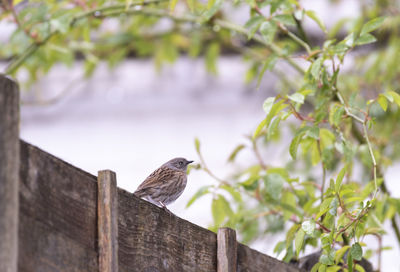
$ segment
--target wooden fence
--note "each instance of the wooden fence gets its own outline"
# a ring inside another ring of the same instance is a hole
[[[97,177],[79,169],[19,139],[18,132],[18,89],[15,83],[0,75],[0,272],[15,272],[92,271],[139,271],[146,272],[169,271],[278,271],[300,271],[299,269],[263,254],[237,242],[235,231],[223,228],[216,234],[173,215],[116,187],[116,176],[111,170],[100,171]]]

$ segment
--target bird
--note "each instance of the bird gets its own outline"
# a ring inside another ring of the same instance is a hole
[[[138,187],[134,193],[135,196],[145,199],[154,204],[159,205],[165,210],[170,213],[166,206],[176,200],[183,192],[187,183],[187,166],[194,161],[179,157],[170,160],[162,165],[148,176]]]

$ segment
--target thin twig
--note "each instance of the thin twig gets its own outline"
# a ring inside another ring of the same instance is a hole
[[[43,45],[47,43],[49,39],[58,33],[57,29],[48,34],[43,40],[39,41],[35,41],[29,45],[27,49],[20,55],[12,60],[10,64],[6,68],[4,74],[12,74],[32,55]],[[97,12],[101,12],[106,10],[121,9],[125,9],[126,5],[125,4],[121,5],[122,4],[118,5],[110,6],[106,7],[102,7],[85,12],[82,13],[76,16],[71,20],[70,25],[72,27],[78,21],[84,18],[96,15]],[[141,5],[145,5],[151,3],[162,2],[167,0],[137,0],[139,1],[132,2],[129,6]]]
[[[265,46],[279,57],[283,58],[284,59],[297,71],[301,74],[305,74],[306,71],[296,62],[291,58],[287,55],[283,54],[282,49],[275,44],[266,42],[259,34],[255,34],[253,37],[253,41],[254,40]],[[249,31],[243,27],[237,25],[230,22],[218,19],[217,19],[213,22],[217,25],[223,28],[230,29],[242,34],[247,35],[249,34]]]
[[[338,231],[336,236],[334,240],[336,241],[339,235],[343,233],[350,227],[355,223],[361,219],[364,215],[368,213],[369,209],[369,207],[365,207],[367,208],[364,208],[357,218],[353,220]]]
[[[5,1],[3,1],[7,9],[11,12],[12,16],[18,27],[20,29],[29,37],[36,43],[40,42],[39,41],[37,38],[37,36],[33,35],[30,31],[30,29],[25,28],[20,21],[16,12],[14,8],[14,4],[11,2],[10,1],[10,5],[7,0]]]
[[[369,139],[366,122],[368,121],[366,119],[364,123],[363,122],[364,136],[365,138],[367,143],[370,155],[372,160],[373,166],[373,176],[375,188],[375,193],[374,191],[373,199],[375,199],[378,191],[377,180],[377,173],[376,175],[377,170],[377,166],[375,156],[373,153],[372,147]]]
[[[326,227],[320,222],[316,220],[315,222],[320,226],[320,228],[324,230],[325,232],[329,233],[332,231]]]
[[[324,198],[324,191],[326,180],[326,170],[325,165],[322,158],[322,153],[320,143],[320,139],[318,139],[317,142],[318,151],[320,155],[321,159],[322,173],[322,177],[321,194],[321,203],[323,202]]]
[[[230,185],[230,183],[218,177],[210,170],[205,162],[204,158],[201,153],[199,149],[198,152],[197,151],[202,167],[202,169],[209,175],[216,180],[222,184],[231,186]]]
[[[336,88],[336,95],[343,106],[347,115],[351,117],[358,122],[362,124],[364,123],[364,120],[357,116],[352,113],[351,112],[344,100],[340,92]]]
[[[300,38],[290,31],[282,24],[278,22],[277,23],[278,27],[287,35],[296,42],[300,45],[306,50],[308,55],[312,54],[310,46]],[[261,16],[264,17],[267,21],[271,20],[271,18],[267,18],[262,12],[258,6],[257,5],[252,8]]]
[[[169,11],[143,7],[140,9],[126,9],[125,4],[123,9],[120,7],[123,5],[113,5],[115,6],[102,7],[82,13],[71,20],[71,27],[79,20],[90,16],[103,17],[109,16],[110,17],[124,14],[128,14],[132,15],[137,14],[142,14],[151,16],[166,17],[176,21],[181,22],[204,23],[202,17],[190,16],[180,16],[170,13]],[[46,43],[51,37],[58,33],[58,31],[53,31],[43,40],[37,43],[32,43],[24,53],[12,61],[6,69],[4,73],[9,74],[14,72],[42,45]],[[252,39],[264,45],[278,56],[284,59],[296,70],[301,74],[305,74],[305,70],[292,59],[283,53],[280,47],[279,47],[273,43],[266,42],[260,35],[256,34]],[[219,19],[214,19],[213,24],[229,30],[232,30],[245,35],[249,34],[249,30],[230,22]],[[139,5],[144,5],[149,3],[153,3],[165,1],[165,0],[142,0],[131,3],[130,6]]]
[[[33,101],[21,100],[21,104],[24,106],[46,106],[54,104],[58,102],[63,98],[69,93],[74,90],[74,86],[77,84],[82,82],[82,78],[77,78],[73,80],[68,84],[56,95],[48,99],[44,100],[37,100]]]
[[[252,144],[252,148],[256,157],[259,162],[259,163],[263,170],[266,170],[267,168],[267,167],[261,156],[261,155],[257,146],[256,139],[253,139],[253,137],[250,137]]]

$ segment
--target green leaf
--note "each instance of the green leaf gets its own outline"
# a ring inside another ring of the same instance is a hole
[[[281,120],[281,119],[279,116],[275,118],[272,122],[268,129],[268,134],[267,132],[268,139],[272,139],[277,133],[279,124]]]
[[[299,93],[295,93],[293,94],[288,96],[289,99],[297,103],[302,104],[304,103],[305,97],[303,94]]]
[[[266,118],[262,120],[256,129],[253,135],[253,139],[256,139],[260,134],[262,130],[266,125],[267,121],[267,118]]]
[[[335,136],[330,130],[323,128],[321,128],[320,131],[320,136],[319,134],[321,144],[321,148],[323,149],[328,148],[333,146],[335,142]]]
[[[263,103],[263,108],[264,112],[268,115],[270,112],[274,103],[275,99],[275,97],[270,97],[266,99]]]
[[[352,254],[348,254],[347,256],[348,256],[347,258],[348,272],[353,272],[353,261]]]
[[[345,109],[341,106],[335,108],[331,123],[335,126],[339,126],[340,123],[343,115],[345,111]]]
[[[318,268],[318,272],[326,272],[327,270],[327,266],[324,264],[320,264],[320,266]]]
[[[311,152],[311,161],[313,166],[317,165],[320,162],[321,158],[318,146],[318,142],[315,140],[314,140],[312,145]]]
[[[234,162],[235,159],[238,153],[246,147],[244,144],[241,144],[237,146],[232,152],[229,156],[228,161],[229,162]]]
[[[333,199],[333,197],[331,197],[324,199],[324,200],[320,206],[320,210],[317,214],[315,218],[315,220],[317,220],[328,211],[330,207],[329,207]]]
[[[205,11],[202,15],[204,21],[207,21],[213,17],[220,9],[223,3],[223,0],[208,0],[212,2],[212,4],[208,5],[208,10]]]
[[[296,234],[295,239],[295,244],[296,256],[298,256],[301,249],[302,249],[304,242],[305,233],[304,230],[300,228]]]
[[[265,18],[261,16],[254,16],[256,17],[252,17],[246,22],[247,23],[243,26],[249,30],[248,37],[249,41],[252,38],[262,23],[263,22],[265,21]]]
[[[281,198],[281,204],[284,204],[284,208],[282,205],[283,211],[283,216],[285,221],[289,220],[294,213],[294,211],[295,209],[297,214],[297,210],[296,197],[292,192],[284,191]]]
[[[316,224],[314,220],[307,220],[302,223],[302,228],[305,232],[307,234],[311,236],[312,234],[313,236],[314,231],[316,228]]]
[[[63,34],[67,33],[69,31],[70,27],[70,22],[71,22],[70,18],[66,17],[62,17],[58,18],[50,20],[50,24],[52,31],[58,31]]]
[[[213,199],[212,202],[211,206],[213,219],[216,226],[220,226],[224,220],[226,216],[225,210],[224,209],[223,204],[219,197]]]
[[[299,224],[293,224],[291,228],[287,231],[286,236],[286,247],[287,249],[292,246],[293,242],[293,239],[294,241],[297,230],[301,227]]]
[[[326,272],[337,272],[341,270],[342,268],[343,267],[336,265],[331,266],[327,267]]]
[[[386,112],[388,106],[388,102],[386,97],[384,95],[380,94],[379,95],[377,101],[383,110]]]
[[[272,119],[280,112],[288,106],[288,105],[283,103],[286,102],[283,100],[281,100],[279,101],[273,105],[268,115],[267,114],[266,122],[266,126],[268,127]]]
[[[264,178],[264,180],[266,191],[271,198],[275,200],[279,200],[283,187],[285,180],[281,175],[274,173],[270,173],[272,174],[267,174]]]
[[[212,202],[211,209],[212,207],[212,215],[216,226],[220,226],[224,221],[227,216],[232,216],[233,212],[230,207],[229,203],[225,198],[224,196],[220,195],[218,195],[216,199],[215,197]]]
[[[174,11],[175,8],[178,1],[179,0],[170,0],[169,3],[169,5],[170,11]]]
[[[331,202],[329,208],[329,213],[334,216],[336,216],[337,212],[337,207],[338,209],[339,202],[336,196]]]
[[[318,272],[319,267],[322,265],[321,263],[317,262],[312,268],[310,271],[311,272]],[[324,264],[325,268],[326,270],[326,267]]]
[[[262,23],[260,27],[260,32],[262,36],[266,42],[271,43],[274,39],[277,30],[277,26],[275,22],[271,21],[266,21]]]
[[[242,202],[242,198],[240,192],[236,190],[236,189],[231,186],[227,185],[221,185],[220,188],[228,192],[233,198],[236,202]]]
[[[336,179],[335,186],[335,192],[339,193],[341,187],[342,181],[347,170],[347,169],[346,165],[339,173]]]
[[[368,33],[364,33],[366,34],[359,35],[361,36],[357,39],[355,44],[358,45],[363,45],[375,42],[376,41],[378,40],[372,35]]]
[[[280,14],[282,15],[277,15],[273,17],[273,20],[275,20],[285,25],[294,26],[296,26],[296,23],[292,15],[290,14]]]
[[[344,246],[338,250],[336,251],[335,256],[335,263],[337,264],[341,262],[343,257],[346,252],[350,247],[351,246],[348,245]]]
[[[302,137],[303,137],[304,133],[302,134],[296,135],[293,139],[291,143],[289,148],[289,152],[293,159],[294,160],[296,160],[297,154],[298,146],[301,141]]]
[[[389,91],[388,93],[392,96],[395,103],[400,107],[400,95],[393,91]]]
[[[289,175],[288,171],[284,168],[270,168],[267,170],[267,174],[271,174],[273,173],[281,175],[285,180],[288,180],[290,178]]]
[[[198,154],[200,154],[200,142],[198,138],[196,136],[195,141],[195,148]]]
[[[301,141],[304,134],[309,133],[306,135],[312,138],[317,138],[317,140],[319,136],[318,128],[317,126],[313,131],[309,131],[313,129],[308,126],[304,127],[303,127],[296,131],[295,137],[293,139],[291,143],[289,148],[289,152],[293,159],[295,160],[297,156],[298,145],[299,145]]]
[[[205,59],[206,67],[209,72],[213,74],[217,74],[217,67],[216,63],[220,52],[220,47],[219,43],[215,42],[213,42],[207,47],[205,55]]]
[[[359,261],[361,261],[363,253],[361,246],[358,242],[354,244],[353,244],[350,250],[351,257],[356,260]]]
[[[259,73],[257,81],[257,88],[259,88],[261,81],[262,78],[266,70],[272,70],[274,66],[278,59],[278,57],[274,54],[270,54],[267,59],[268,60],[264,61],[261,71]]]
[[[314,126],[312,127],[308,127],[308,131],[307,129],[305,136],[309,137],[313,139],[318,140],[319,138],[319,128],[318,126]]]
[[[23,1],[24,0],[13,0],[12,2],[14,7],[15,6],[19,4],[19,3]]]
[[[365,269],[359,264],[355,264],[355,270],[359,272],[365,272]]]
[[[319,75],[321,71],[321,68],[323,63],[323,59],[324,58],[320,57],[312,63],[310,70],[312,76],[316,79],[318,79]]]
[[[186,208],[190,207],[194,202],[202,196],[208,193],[211,186],[207,185],[208,186],[202,186],[192,197],[188,202],[186,206]]]
[[[273,252],[277,254],[278,256],[285,248],[285,242],[283,241],[279,241],[281,242],[278,242],[274,248]]]
[[[189,8],[192,13],[195,11],[195,0],[186,0],[186,2]]]
[[[392,103],[394,102],[393,96],[387,92],[383,93],[383,94],[391,104]]]
[[[334,259],[332,255],[330,254],[322,254],[320,257],[319,261],[323,264],[326,265],[333,265],[334,263]]]
[[[362,28],[361,33],[361,35],[368,33],[380,27],[383,23],[385,19],[384,17],[377,17],[379,18],[375,18],[366,23]]]
[[[317,15],[315,11],[309,10],[305,12],[307,16],[316,22],[322,30],[326,33],[326,28],[323,22]]]

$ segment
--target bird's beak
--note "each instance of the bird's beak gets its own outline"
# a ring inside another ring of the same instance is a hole
[[[187,164],[193,163],[195,161],[187,161]]]

